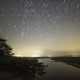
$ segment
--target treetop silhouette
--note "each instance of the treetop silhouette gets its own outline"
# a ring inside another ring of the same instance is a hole
[[[0,56],[12,56],[13,55],[12,50],[12,49],[7,43],[5,39],[1,39],[0,37]]]
[[[45,65],[42,63],[37,60],[39,59],[35,59],[31,58],[30,59],[26,57],[21,57],[11,56],[13,55],[12,50],[12,48],[8,45],[6,40],[5,39],[1,39],[0,37],[0,71],[3,70],[7,71],[14,74],[12,78],[12,79],[17,77],[21,77],[22,79],[23,80],[35,80],[36,78],[40,78],[40,76],[42,76],[45,72]]]

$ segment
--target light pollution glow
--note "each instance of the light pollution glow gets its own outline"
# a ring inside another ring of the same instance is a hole
[[[29,46],[25,45],[20,45],[23,47],[17,46],[15,47],[17,47],[15,51],[15,53],[17,53],[16,57],[17,56],[43,56],[45,54],[45,56],[48,56],[46,52],[46,55],[45,52],[43,51],[48,50],[52,50],[53,51],[52,56],[54,56],[54,51],[69,51],[76,52],[80,51],[80,45],[78,44],[80,44],[78,40],[70,40],[66,39],[68,40],[64,41],[64,43],[60,43],[59,41],[58,45],[56,41],[56,45],[51,46],[47,45],[49,46],[45,46],[41,45],[43,46],[39,45],[38,46],[36,45],[35,45],[31,46],[33,45]],[[72,55],[74,55],[74,53],[69,54]],[[55,55],[59,55],[61,54],[57,54]],[[48,52],[48,54],[49,54],[49,53]],[[76,53],[75,54],[76,56]],[[80,53],[79,52],[79,54],[80,54]],[[65,54],[64,53],[64,55],[65,55]]]
[[[43,55],[45,54],[45,51],[49,50],[48,53],[50,50],[54,52],[55,51],[80,51],[80,0],[38,0],[8,0],[10,1],[4,0],[0,0],[0,36],[1,36],[8,39],[9,43],[13,48],[16,55],[20,56],[37,56],[37,53]],[[61,54],[57,54],[55,55],[59,55]],[[54,53],[51,54],[54,55]],[[71,53],[72,55],[74,54],[72,53]],[[65,55],[64,53],[63,55]],[[34,55],[33,54],[34,52]]]

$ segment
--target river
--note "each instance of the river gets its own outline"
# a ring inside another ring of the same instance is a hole
[[[80,80],[80,69],[67,64],[62,62],[55,62],[53,59],[52,61],[49,59],[44,59],[42,60],[38,60],[40,61],[49,66],[47,68],[46,66],[46,71],[45,75],[40,79],[42,80]]]

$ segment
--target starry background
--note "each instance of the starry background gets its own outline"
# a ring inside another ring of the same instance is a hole
[[[31,53],[32,54],[27,53],[31,51],[29,50],[37,50],[39,49],[45,51],[79,51],[80,49],[80,36],[79,38],[80,32],[80,0],[0,0],[0,36],[7,39],[9,43],[13,47],[16,54],[16,55],[20,55],[29,56],[33,54]]]

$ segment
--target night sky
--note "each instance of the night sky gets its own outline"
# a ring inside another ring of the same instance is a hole
[[[0,0],[0,36],[8,40],[9,44],[12,46],[16,54],[16,55],[20,56],[34,56],[41,55],[45,54],[46,51],[50,52],[55,51],[79,51],[80,49],[80,36],[79,38],[80,32],[80,0]],[[54,55],[53,52],[52,55]],[[60,54],[55,54],[58,55]]]

